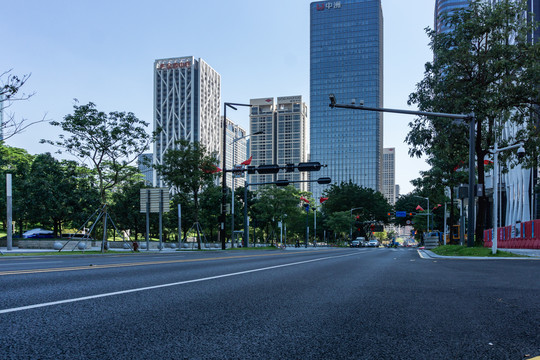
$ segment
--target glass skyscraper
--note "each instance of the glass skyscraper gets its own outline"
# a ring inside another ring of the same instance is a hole
[[[469,0],[435,0],[434,21],[434,30],[437,32],[446,32],[452,30],[440,21],[439,17],[444,13],[451,14],[460,9],[465,8],[469,6]]]
[[[314,2],[310,4],[310,144],[311,150],[310,161],[316,161],[328,166],[311,177],[329,176],[335,184],[351,181],[358,185],[382,191],[383,122],[382,113],[357,110],[329,108],[329,94],[334,93],[338,103],[350,103],[354,98],[357,104],[363,101],[366,106],[375,107],[383,107],[383,20],[380,0],[342,0],[330,2]],[[320,197],[325,186],[313,183],[312,190],[315,198]]]

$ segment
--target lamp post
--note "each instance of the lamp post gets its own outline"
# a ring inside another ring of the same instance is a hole
[[[469,177],[468,200],[469,211],[468,226],[468,239],[467,246],[470,247],[474,246],[474,231],[475,209],[474,189],[473,189],[475,182],[475,166],[474,162],[475,158],[475,127],[476,119],[474,113],[466,114],[460,114],[442,113],[419,111],[396,109],[369,107],[363,105],[341,104],[336,104],[336,98],[334,94],[330,94],[329,97],[330,102],[329,106],[332,108],[344,108],[380,112],[386,112],[413,115],[436,117],[442,117],[451,119],[469,121]]]
[[[223,167],[222,172],[222,195],[221,204],[220,227],[219,232],[222,245],[222,250],[226,250],[226,232],[225,225],[226,217],[225,213],[226,197],[226,157],[226,141],[227,119],[226,115],[227,107],[229,107],[234,110],[237,110],[236,106],[240,106],[251,107],[251,104],[231,103],[225,102],[224,107],[222,144],[222,163]]]
[[[232,176],[232,188],[231,211],[231,235],[234,239],[235,221],[235,210],[234,206],[235,198],[234,200],[235,190],[235,176],[233,171]],[[235,151],[236,147],[236,142],[251,136],[251,135],[255,135],[264,134],[264,132],[263,131],[259,131],[252,134],[247,134],[241,137],[233,139],[231,143],[233,152],[232,161],[232,165],[234,170],[236,159]],[[231,240],[231,246],[233,246],[233,242]]]
[[[363,207],[358,207],[350,209],[350,215],[352,221],[352,211],[355,210],[359,209],[363,209]],[[350,229],[350,238],[351,242],[353,240],[352,237],[352,224],[351,222]]]
[[[498,212],[497,214],[498,206],[498,153],[504,151],[516,148],[520,148],[518,151],[518,156],[524,155],[523,143],[520,143],[502,148],[498,148],[497,140],[494,143],[494,148],[490,151],[494,156],[494,166],[493,170],[494,174],[493,183],[493,233],[492,250],[492,254],[496,254],[497,250],[498,224]]]

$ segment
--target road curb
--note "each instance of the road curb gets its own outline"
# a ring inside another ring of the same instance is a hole
[[[421,259],[450,259],[473,260],[540,260],[540,258],[536,257],[485,257],[463,256],[444,256],[436,254],[429,250],[418,249],[417,251]]]

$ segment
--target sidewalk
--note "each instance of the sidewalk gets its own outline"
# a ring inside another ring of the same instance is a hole
[[[438,255],[429,250],[417,249],[419,255],[424,259],[452,259],[475,260],[502,260],[500,259],[509,260],[540,260],[540,250],[536,249],[497,249],[499,250],[513,253],[521,255],[528,256],[529,257],[484,257],[462,256],[444,256]]]

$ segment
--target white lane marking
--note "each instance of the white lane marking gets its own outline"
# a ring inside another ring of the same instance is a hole
[[[332,256],[285,264],[255,269],[232,273],[190,280],[151,286],[138,288],[113,292],[63,300],[25,306],[0,310],[0,314],[10,313],[44,307],[95,299],[106,297],[126,294],[168,287],[213,280],[228,277],[241,275],[280,268],[326,260],[356,255],[357,254],[346,254],[344,255]]]

